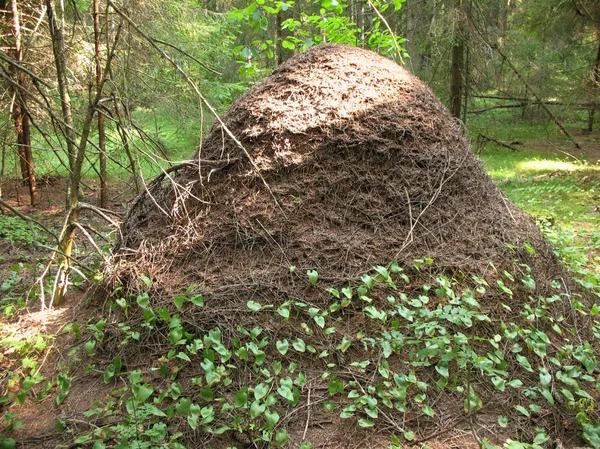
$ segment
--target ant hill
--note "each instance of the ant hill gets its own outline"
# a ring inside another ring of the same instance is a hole
[[[442,420],[447,432],[456,427],[477,434],[494,425],[496,442],[514,434],[533,440],[533,429],[544,428],[555,438],[572,428],[575,407],[561,405],[574,394],[595,395],[592,390],[565,391],[560,403],[548,388],[550,338],[570,344],[561,354],[574,368],[590,350],[573,336],[573,329],[583,332],[591,326],[569,310],[569,279],[531,218],[505,198],[485,172],[462,134],[461,127],[424,83],[390,60],[368,51],[341,45],[321,45],[293,57],[239,98],[212,128],[191,161],[171,169],[154,180],[132,206],[124,222],[105,278],[135,293],[127,323],[146,326],[126,360],[188,380],[194,378],[193,397],[211,416],[202,432],[185,433],[192,447],[267,447],[269,440],[297,448],[303,440],[332,448],[388,447],[392,434],[411,439],[436,434]],[[171,354],[171,367],[150,365],[159,348]],[[552,412],[542,413],[539,405],[523,408],[523,398],[549,402]],[[489,427],[476,427],[475,414]]]
[[[114,260],[120,279],[145,274],[165,291],[174,292],[192,283],[199,283],[201,291],[223,297],[265,295],[275,298],[292,295],[301,287],[288,272],[293,265],[299,274],[315,269],[323,279],[352,280],[371,267],[397,260],[400,266],[412,266],[414,259],[432,258],[436,271],[450,275],[494,277],[497,270],[525,262],[532,268],[540,290],[549,288],[548,283],[561,269],[531,218],[505,198],[485,172],[463,136],[459,124],[424,83],[392,61],[374,53],[349,46],[328,44],[312,48],[288,61],[238,99],[207,135],[190,165],[159,177],[132,207],[115,250]]]

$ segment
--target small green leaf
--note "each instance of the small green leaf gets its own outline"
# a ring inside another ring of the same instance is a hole
[[[505,380],[497,376],[495,376],[491,378],[491,380],[496,390],[503,392],[505,390],[505,386],[506,384]]]
[[[144,283],[149,290],[150,286],[151,288],[152,282],[148,277],[144,275],[140,275],[139,277]]]
[[[294,402],[294,397],[292,389],[288,386],[284,385],[282,385],[278,388],[277,392],[285,399],[289,402],[292,403]]]
[[[199,307],[202,307],[204,304],[203,295],[201,294],[196,294],[192,296],[191,296],[189,300],[191,303]]]
[[[286,304],[281,306],[276,310],[285,320],[289,319],[290,315],[290,310],[289,305]]]
[[[212,401],[214,398],[214,394],[211,388],[207,386],[205,386],[200,392],[201,397],[206,401]]]
[[[185,353],[184,352],[180,352],[175,356],[178,358],[186,361],[191,362],[191,360],[189,356]]]
[[[508,420],[507,416],[501,415],[499,416],[498,417],[498,423],[502,428],[506,428],[508,424]]]
[[[93,449],[106,449],[106,446],[102,440],[96,440],[93,445],[92,448]]]
[[[277,350],[283,355],[285,355],[288,351],[289,347],[289,343],[288,340],[284,340],[282,341],[278,340],[276,343]]]
[[[302,339],[298,338],[292,344],[295,350],[299,352],[305,352],[306,348],[306,344],[305,343]]]
[[[280,446],[282,446],[286,444],[288,437],[286,430],[282,429],[281,429],[276,432],[275,437],[275,442]]]
[[[248,400],[248,389],[246,388],[242,388],[236,393],[234,404],[236,408],[242,408],[246,407]]]
[[[137,297],[136,301],[139,306],[144,309],[148,307],[149,301],[149,295],[145,292],[143,293]]]
[[[141,384],[132,384],[132,391],[136,400],[141,403],[146,401],[154,391],[152,386],[149,386]]]
[[[260,383],[262,384],[257,385],[254,390],[254,396],[256,400],[259,400],[263,398],[267,395],[269,390],[269,386],[264,383]]]
[[[523,384],[521,380],[519,379],[514,379],[505,384],[513,388],[520,388]]]
[[[349,348],[352,342],[352,340],[346,337],[343,337],[341,343],[335,348],[344,352]]]
[[[429,405],[425,405],[424,407],[423,405],[422,411],[424,414],[430,417],[433,417],[435,413],[435,412]]]
[[[255,312],[256,312],[262,309],[262,305],[254,301],[251,300],[247,302],[247,306],[250,311]]]
[[[314,286],[317,282],[318,280],[318,272],[315,270],[307,270],[307,274],[309,282]]]
[[[366,428],[372,427],[376,424],[374,422],[363,418],[362,418],[358,420],[359,427],[360,426]]]
[[[519,412],[528,417],[530,417],[530,414],[528,410],[524,407],[520,405],[516,405],[515,407]]]
[[[275,410],[273,411],[267,410],[264,411],[265,420],[270,429],[273,429],[279,421],[280,417],[277,411]]]
[[[250,415],[252,419],[256,419],[259,416],[265,412],[266,407],[264,403],[260,403],[260,401],[256,400],[251,404],[250,411]]]
[[[539,378],[540,376],[540,382],[543,387],[547,387],[551,382],[552,378],[551,374],[546,370],[542,368],[540,371]]]
[[[191,399],[183,396],[177,404],[175,408],[178,415],[182,416],[182,415],[190,413],[190,411],[192,403]]]

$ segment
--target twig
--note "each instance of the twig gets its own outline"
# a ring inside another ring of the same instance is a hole
[[[101,250],[96,243],[93,238],[81,224],[77,222],[74,223],[74,224],[86,237],[92,245],[96,251],[103,259],[106,265],[108,265],[109,261]]]
[[[90,204],[84,202],[80,202],[78,206],[83,210],[89,210],[94,212],[108,222],[117,228],[121,225],[119,223],[108,216],[109,213],[120,218],[122,217],[115,212],[105,209],[100,208]]]
[[[397,42],[396,35],[390,26],[385,18],[372,2],[371,0],[367,0],[369,5],[374,11],[379,18],[385,25],[391,35],[394,46],[396,50],[401,63],[403,63],[402,52]]]
[[[174,172],[187,167],[206,166],[211,167],[214,169],[221,169],[239,162],[239,158],[227,158],[229,159],[213,160],[205,160],[201,159],[197,161],[193,160],[183,161],[164,169],[163,174]]]
[[[214,69],[213,69],[190,54],[178,47],[168,42],[154,38],[152,39],[156,42],[170,47],[181,53],[195,62],[211,73],[221,76],[223,74]]]
[[[578,158],[570,153],[559,148],[552,142],[548,140],[547,141],[554,149],[554,150],[564,154],[572,158],[578,162],[581,163],[582,161]]]
[[[462,166],[464,162],[467,158],[470,151],[467,145],[464,157],[460,162],[457,167],[447,178],[443,178],[438,187],[425,207],[421,211],[415,220],[411,224],[409,231],[402,246],[397,252],[393,259],[397,259],[400,254],[412,243],[413,239],[413,232],[419,222],[420,219],[429,208],[437,199],[441,193],[444,186],[458,171]],[[446,170],[445,168],[444,174]],[[412,216],[412,210],[411,213]]]
[[[305,441],[309,425],[311,412],[311,393],[312,389],[310,387],[310,382],[308,387],[307,404],[307,418],[304,430],[303,435],[302,441]]]

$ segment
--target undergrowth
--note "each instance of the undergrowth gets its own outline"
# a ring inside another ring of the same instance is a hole
[[[310,407],[363,428],[386,427],[390,448],[402,448],[418,442],[425,448],[429,438],[417,422],[437,418],[450,401],[461,404],[461,410],[454,410],[455,424],[468,423],[481,447],[490,448],[499,440],[476,424],[478,415],[495,415],[495,433],[510,436],[504,447],[541,449],[552,434],[554,421],[545,417],[554,414],[594,448],[600,448],[600,417],[596,410],[600,382],[596,377],[600,306],[588,306],[580,295],[569,292],[559,280],[553,284],[556,293],[548,297],[535,297],[536,283],[525,265],[516,266],[514,272],[498,271],[494,286],[479,277],[459,280],[433,274],[434,260],[422,259],[403,269],[396,263],[377,267],[362,276],[360,286],[321,287],[318,272],[309,269],[304,280],[312,288],[323,289],[330,298],[328,307],[320,309],[298,298],[275,305],[249,299],[246,310],[264,324],[274,317],[288,322],[294,334],[276,337],[267,326],[204,329],[191,327],[185,318],[187,310],[206,307],[203,297],[193,284],[185,293],[173,297],[171,306],[152,306],[150,279],[142,278],[148,290],[132,298],[123,297],[123,288],[116,289],[102,318],[67,326],[79,343],[72,352],[72,364],[83,363],[89,376],[100,376],[103,382],[114,387],[111,394],[83,415],[89,426],[73,426],[69,420],[58,420],[57,429],[73,436],[70,444],[121,448],[198,447],[198,434],[208,447],[225,447],[217,443],[236,441],[230,435],[245,435],[255,447],[288,447],[288,426],[298,411]],[[50,336],[15,342],[9,335],[1,343],[11,356],[23,361],[12,373],[1,401],[5,404],[22,404],[26,398],[38,402],[51,392],[59,405],[67,398],[72,378],[66,366],[53,382],[46,382],[30,355],[44,350]],[[151,346],[161,350],[143,369],[128,369],[130,348],[146,348],[151,335],[155,337]],[[432,283],[415,288],[408,274],[432,272]],[[5,414],[6,432],[19,427],[18,413]],[[532,293],[527,299],[513,301],[514,292],[524,288]],[[346,324],[351,319],[360,319],[361,325],[350,332]],[[312,448],[312,441],[294,441],[293,447]],[[104,346],[118,348],[107,361]],[[500,301],[489,303],[489,294],[499,295]],[[13,440],[6,438],[2,447],[14,447]],[[306,358],[313,360],[307,370]]]

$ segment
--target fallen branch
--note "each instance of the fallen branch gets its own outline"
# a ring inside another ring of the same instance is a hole
[[[551,101],[539,102],[538,101],[528,102],[523,101],[523,102],[505,105],[500,105],[492,106],[485,108],[477,110],[469,111],[466,113],[471,114],[479,114],[498,109],[523,108],[523,107],[539,105],[543,104],[550,105],[565,105],[565,103],[555,101]]]
[[[512,151],[519,151],[519,149],[510,144],[506,144],[502,142],[480,133],[478,137],[478,141],[480,138],[481,140],[490,141],[497,144],[498,145],[509,149]]]
[[[499,45],[491,44],[479,29],[476,23],[471,19],[471,23],[482,41],[491,50],[495,50],[506,63],[521,82],[530,95],[535,99],[561,131],[573,144],[577,149],[581,149],[581,145],[571,135],[557,118],[543,102],[541,98],[525,79],[506,55],[499,47]]]

